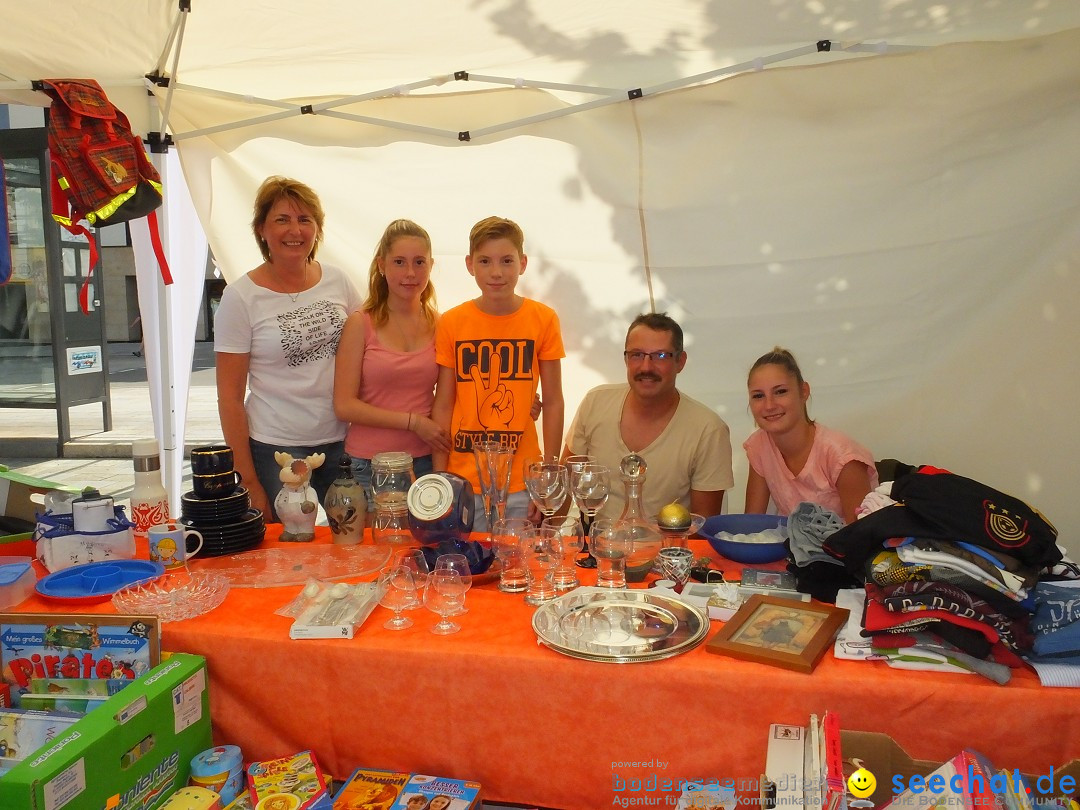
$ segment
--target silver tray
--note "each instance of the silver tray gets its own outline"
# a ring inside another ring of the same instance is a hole
[[[647,590],[614,590],[599,588],[579,588],[538,607],[533,616],[532,625],[539,642],[558,652],[580,659],[615,663],[627,663],[660,660],[688,651],[702,642],[710,629],[707,615],[698,608],[671,596]]]

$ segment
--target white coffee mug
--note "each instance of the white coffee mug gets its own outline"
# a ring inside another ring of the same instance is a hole
[[[178,527],[174,524],[160,524],[149,528],[148,533],[150,560],[163,564],[167,570],[185,565],[187,561],[195,556],[203,548],[203,537],[197,530]],[[193,551],[187,551],[187,538],[192,536],[198,538],[198,543]]]

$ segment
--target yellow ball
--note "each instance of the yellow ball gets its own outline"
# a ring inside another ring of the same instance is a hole
[[[684,506],[676,501],[663,507],[660,511],[658,517],[658,522],[661,528],[678,530],[689,528],[692,520],[690,511]]]

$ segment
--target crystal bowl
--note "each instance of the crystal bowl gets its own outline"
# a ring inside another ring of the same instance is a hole
[[[158,577],[134,583],[113,593],[112,602],[118,612],[158,616],[160,622],[177,621],[196,617],[212,610],[221,604],[227,596],[230,586],[230,580],[222,574],[210,572],[191,572],[185,569],[169,572]]]

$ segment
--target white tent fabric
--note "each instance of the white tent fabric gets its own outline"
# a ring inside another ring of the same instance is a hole
[[[159,215],[168,264],[175,281],[170,285],[164,285],[160,266],[152,246],[147,218],[136,220],[130,226],[138,283],[140,312],[154,314],[145,318],[144,340],[151,403],[162,462],[163,482],[172,504],[180,504],[184,444],[184,437],[198,310],[201,305],[207,256],[207,244],[186,185],[180,178],[181,167],[175,151],[166,154],[159,164],[166,200]]]
[[[175,38],[183,41],[168,112],[195,207],[226,278],[235,278],[259,261],[248,223],[254,187],[269,173],[294,175],[319,190],[329,214],[322,257],[364,278],[372,247],[386,222],[403,215],[425,224],[435,240],[438,297],[444,309],[476,293],[461,261],[472,221],[495,212],[522,222],[531,259],[521,290],[556,307],[568,346],[564,389],[570,413],[588,386],[624,377],[619,354],[627,321],[652,306],[675,314],[687,330],[690,359],[679,386],[716,409],[732,425],[737,483],[746,479],[740,443],[753,428],[746,408],[745,373],[753,359],[779,342],[796,352],[814,389],[812,415],[868,444],[877,456],[945,466],[1029,500],[1061,529],[1063,545],[1080,554],[1080,502],[1070,492],[1078,432],[1071,406],[1080,399],[1076,359],[1080,288],[1080,3],[1048,0],[1033,4],[975,2],[958,6],[921,2],[693,3],[492,0],[465,8],[410,0],[383,9],[346,3],[197,3]],[[59,3],[47,0],[28,9],[10,3],[0,14],[25,35],[0,45],[0,96],[26,102],[26,79],[91,74],[138,121],[143,73],[175,69],[166,44],[175,13],[171,3],[119,1],[88,17],[110,47],[98,54],[55,23]],[[559,82],[625,90],[650,87],[780,53],[822,39],[836,40],[835,48],[732,77],[458,142],[451,134],[555,112],[596,96],[550,87]],[[456,71],[522,79],[518,89],[462,81],[363,101],[316,115],[295,115],[295,107],[406,85]],[[339,112],[430,127],[428,134],[334,117]],[[839,46],[860,42],[885,55],[856,57]],[[235,129],[233,122],[284,114],[280,119]],[[896,45],[933,46],[913,53],[890,53]],[[224,123],[232,127],[206,136],[184,137]],[[741,510],[741,483],[727,508]],[[164,108],[167,90],[153,89]]]

